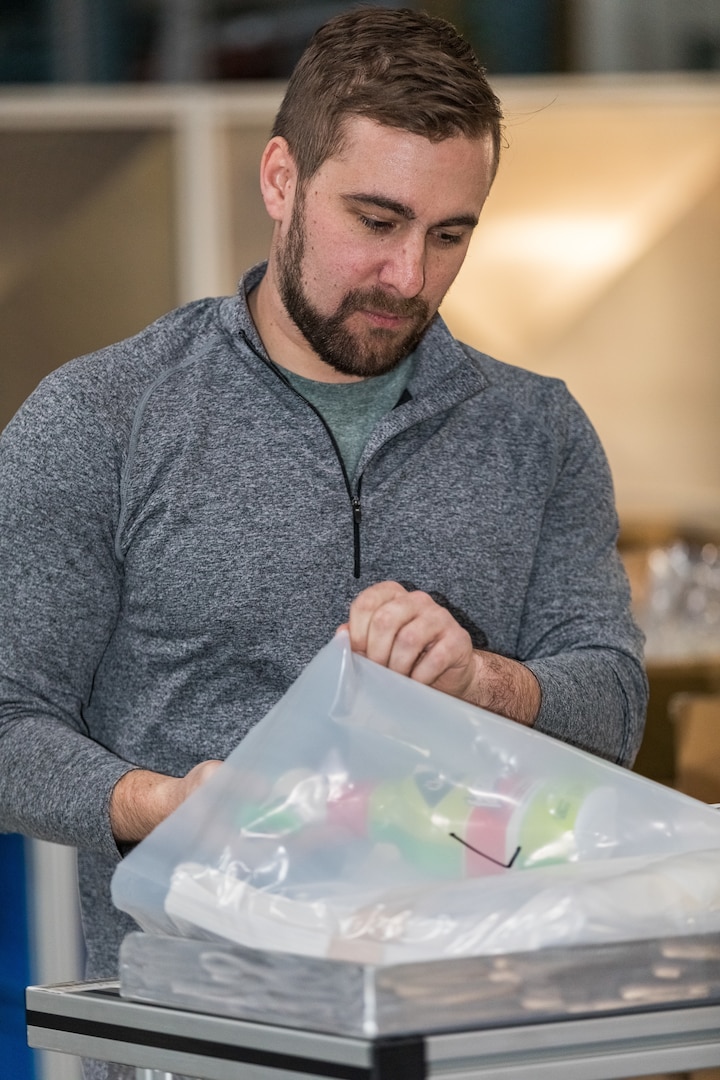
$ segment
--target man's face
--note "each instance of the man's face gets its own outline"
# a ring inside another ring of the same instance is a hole
[[[434,143],[422,137],[359,117],[346,121],[344,146],[339,155],[327,160],[302,189],[297,190],[288,217],[275,243],[277,286],[287,314],[320,359],[345,376],[363,377],[385,373],[397,365],[419,342],[461,266],[477,219],[492,182],[492,154],[490,141],[457,137]]]

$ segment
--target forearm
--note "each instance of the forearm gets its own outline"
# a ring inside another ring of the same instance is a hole
[[[643,667],[636,658],[618,650],[594,648],[567,651],[552,657],[527,661],[542,687],[542,700],[535,726],[538,730],[624,766],[632,765],[642,740],[647,702],[647,680]]]
[[[127,773],[119,779],[112,792],[109,807],[110,822],[113,835],[118,844],[139,842],[172,811],[172,785],[178,783],[174,778],[147,770],[136,769]]]
[[[143,839],[162,821],[167,817],[198,787],[208,779],[219,765],[220,761],[203,761],[181,778],[174,777],[147,770],[137,769],[127,773],[119,779],[112,792],[109,809],[110,821],[114,838],[118,844],[134,843]]]
[[[0,709],[0,831],[16,832],[57,843],[64,844],[112,857],[117,852],[108,817],[108,805],[111,793],[118,780],[131,766],[68,725],[48,716],[7,717],[8,709]]]
[[[527,726],[533,725],[540,711],[542,695],[538,680],[531,670],[520,662],[486,651],[474,650],[474,669],[471,682],[460,696],[470,703]]]

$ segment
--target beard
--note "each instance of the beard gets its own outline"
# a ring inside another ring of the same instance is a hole
[[[299,192],[285,241],[279,246],[277,259],[279,292],[288,315],[323,362],[344,375],[364,378],[384,374],[392,370],[417,347],[434,316],[426,302],[418,297],[407,298],[391,296],[379,286],[363,289],[358,288],[346,292],[333,315],[324,315],[314,307],[303,287],[302,268],[305,249],[305,227],[303,201]],[[347,320],[352,313],[364,310],[409,318],[414,321],[404,332],[378,327],[368,327],[364,334],[354,332],[347,325]]]

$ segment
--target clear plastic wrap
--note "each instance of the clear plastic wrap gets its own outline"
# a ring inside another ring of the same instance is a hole
[[[113,878],[113,901],[148,931],[195,938],[220,937],[246,947],[380,965],[720,930],[720,817],[714,809],[544,735],[423,686],[351,653],[346,634],[340,634],[320,652],[284,697],[233,752],[216,774],[121,862]]]
[[[120,982],[124,998],[267,1023],[353,1036],[378,1036],[533,1023],[690,1004],[714,1004],[720,1001],[720,935],[680,937],[567,948],[551,948],[530,952],[375,967],[270,951],[257,951],[223,941],[196,940],[133,932],[126,937],[120,952]]]

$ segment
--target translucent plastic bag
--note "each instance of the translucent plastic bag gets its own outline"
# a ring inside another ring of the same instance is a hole
[[[416,683],[352,653],[346,635],[340,634],[318,654],[282,699],[233,752],[216,774],[123,860],[112,879],[113,900],[146,930],[196,938],[215,935],[249,947],[378,964],[528,950],[551,945],[589,944],[720,929],[720,817],[717,810],[544,735]]]

